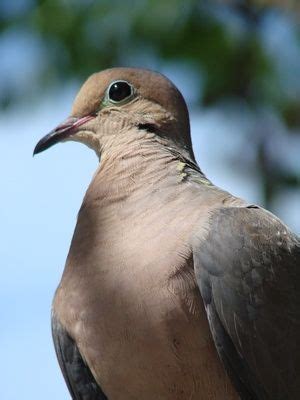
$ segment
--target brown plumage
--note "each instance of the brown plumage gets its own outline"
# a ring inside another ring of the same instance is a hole
[[[53,337],[59,361],[73,399],[146,400],[235,400],[239,399],[276,400],[295,400],[300,393],[299,374],[300,301],[299,288],[300,241],[275,216],[260,208],[249,204],[214,186],[203,174],[195,162],[190,138],[188,113],[184,100],[172,83],[160,74],[140,69],[115,68],[92,75],[83,86],[76,98],[70,118],[40,141],[35,150],[35,154],[62,140],[75,140],[83,142],[96,151],[101,161],[83,201],[63,276],[53,302]]]

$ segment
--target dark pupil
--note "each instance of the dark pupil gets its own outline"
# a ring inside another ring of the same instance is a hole
[[[131,88],[129,84],[125,82],[114,82],[116,83],[112,84],[109,90],[109,98],[112,100],[117,102],[122,100],[126,98],[131,95]]]

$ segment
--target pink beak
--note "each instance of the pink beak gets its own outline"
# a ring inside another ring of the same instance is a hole
[[[65,139],[78,131],[78,127],[90,120],[96,117],[94,115],[89,115],[82,117],[69,117],[64,121],[60,124],[53,130],[41,139],[37,144],[34,149],[33,155],[37,154],[47,149],[53,145]]]

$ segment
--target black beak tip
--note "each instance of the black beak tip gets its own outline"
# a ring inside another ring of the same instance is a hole
[[[43,139],[39,141],[36,145],[33,151],[33,157],[37,154],[41,153],[42,151],[47,150],[45,149],[49,146],[45,146],[44,140]]]
[[[36,145],[33,152],[33,156],[44,151],[57,143],[64,140],[68,137],[73,133],[76,132],[78,127],[91,119],[95,118],[96,114],[92,114],[81,118],[77,117],[71,117],[67,118],[64,122],[59,125],[53,130],[41,139]]]
[[[33,155],[33,157],[40,152],[37,145],[36,145],[33,151],[32,157]]]
[[[53,130],[55,131],[52,131],[41,139],[40,140],[36,145],[33,152],[33,156],[42,152],[55,144],[61,140],[61,131],[57,130]]]

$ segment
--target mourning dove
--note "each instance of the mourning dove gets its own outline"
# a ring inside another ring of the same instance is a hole
[[[191,144],[188,111],[182,95],[168,79],[157,73],[142,69],[114,68],[92,75],[83,86],[75,100],[71,116],[37,144],[34,153],[39,153],[57,142],[73,140],[85,143],[97,153],[101,161],[83,200],[63,275],[54,299],[52,313],[52,330],[58,360],[73,400],[108,400],[295,400],[300,398],[300,240],[273,214],[232,195],[212,184],[196,164]]]

